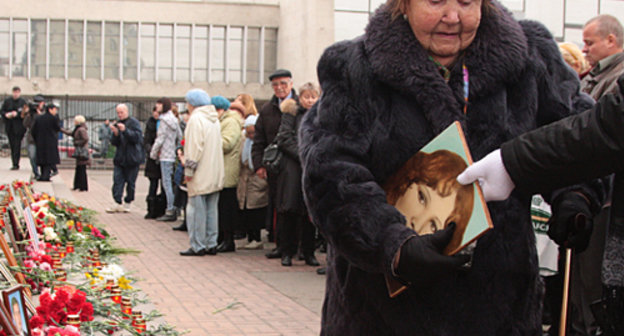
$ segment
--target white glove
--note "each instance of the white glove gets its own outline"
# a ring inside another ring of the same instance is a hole
[[[498,201],[507,199],[515,187],[515,185],[504,166],[499,148],[469,167],[457,177],[457,181],[461,184],[465,185],[470,184],[478,180],[483,192],[486,201]]]

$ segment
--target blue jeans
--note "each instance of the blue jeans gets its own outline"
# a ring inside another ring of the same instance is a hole
[[[189,197],[186,209],[187,216],[186,220],[190,240],[190,244],[193,251],[198,252],[203,249],[209,249],[217,246],[218,224],[218,209],[219,191],[213,193]]]
[[[128,167],[114,166],[113,179],[113,184],[112,191],[115,202],[122,205],[122,200],[124,185],[126,186],[126,196],[124,200],[125,203],[130,203],[134,200],[135,192],[135,185],[138,174],[139,169],[140,165]]]
[[[27,150],[30,163],[35,178],[37,178],[40,176],[39,171],[36,160],[36,145],[34,144],[27,144]]]
[[[162,185],[164,189],[167,201],[167,206],[166,211],[174,211],[175,209],[174,204],[174,197],[173,186],[172,182],[174,162],[172,161],[160,161],[160,166],[162,182]]]

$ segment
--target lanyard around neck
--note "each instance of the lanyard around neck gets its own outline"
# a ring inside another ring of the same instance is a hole
[[[462,64],[463,81],[464,97],[465,103],[463,109],[463,113],[466,114],[469,100],[469,72],[464,62]],[[434,62],[445,81],[448,85],[451,75],[451,71],[446,67],[440,63],[429,56],[429,59]]]

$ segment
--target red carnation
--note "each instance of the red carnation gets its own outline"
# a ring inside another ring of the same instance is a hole
[[[45,254],[41,256],[41,260],[39,261],[44,262],[46,262],[51,265],[52,265],[53,261],[52,263],[52,258],[48,255]]]
[[[38,214],[38,218],[43,219],[45,216],[46,215],[42,212],[39,212]]]
[[[42,328],[45,322],[43,318],[42,317],[38,315],[34,315],[29,321],[31,329],[32,328]]]
[[[94,312],[92,304],[89,302],[85,302],[83,306],[82,305],[82,310],[80,314],[80,320],[84,322],[85,321],[92,321]]]

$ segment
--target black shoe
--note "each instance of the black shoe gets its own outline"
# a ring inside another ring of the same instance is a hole
[[[38,180],[37,178],[37,181],[42,182],[51,182],[51,181],[48,177],[48,179],[39,178]]]
[[[148,212],[144,217],[144,219],[154,219],[156,218],[153,214],[152,212]]]
[[[281,265],[287,267],[292,266],[292,257],[287,255],[283,255],[281,259]]]
[[[158,221],[171,222],[178,220],[176,215],[175,212],[167,212],[166,214],[155,219]]]
[[[299,261],[302,261],[306,259],[303,253],[299,253],[297,257]]]
[[[217,253],[217,249],[216,247],[212,247],[207,250],[205,250],[207,255],[216,255]]]
[[[188,249],[188,250],[180,252],[180,255],[185,256],[203,256],[207,254],[207,253],[206,249],[201,249],[200,251],[196,252],[191,248]]]
[[[180,225],[172,228],[172,230],[177,231],[182,231],[186,232],[188,230],[187,227],[186,223],[183,223]]]
[[[13,166],[9,169],[12,170],[19,170],[19,166]]]
[[[313,266],[320,266],[320,264],[317,259],[316,259],[314,255],[312,255],[304,258],[306,265]]]
[[[321,267],[316,270],[316,273],[319,275],[325,275],[326,273],[327,268],[325,267]]]
[[[269,259],[275,259],[283,257],[281,251],[277,248],[276,248],[271,251],[265,254],[265,256]]]
[[[58,175],[58,170],[54,171],[51,172],[51,177],[56,176],[54,175]],[[19,167],[16,168],[19,169]]]
[[[231,242],[223,241],[218,247],[217,245],[216,251],[220,253],[230,252],[234,252],[235,250],[235,246],[233,242]]]

